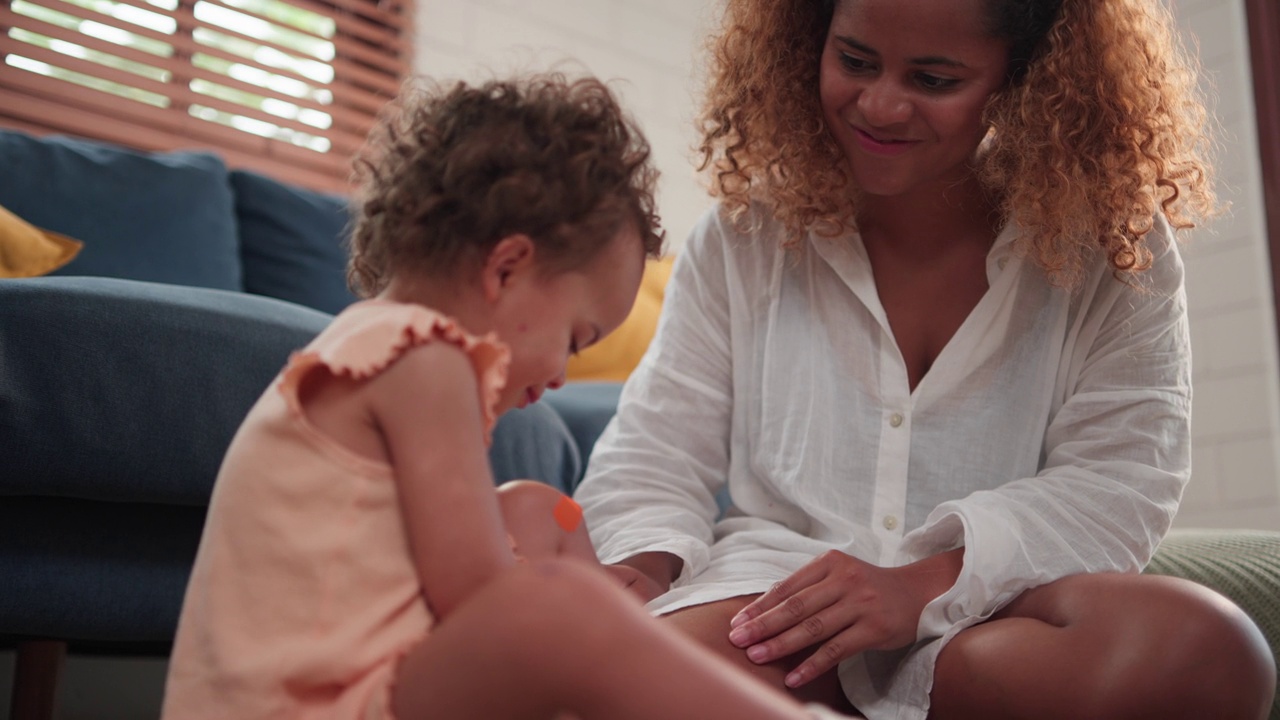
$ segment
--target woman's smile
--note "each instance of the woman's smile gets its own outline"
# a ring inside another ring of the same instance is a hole
[[[892,138],[879,136],[860,128],[854,127],[859,146],[865,151],[874,154],[888,156],[893,156],[901,154],[916,146],[919,141]]]

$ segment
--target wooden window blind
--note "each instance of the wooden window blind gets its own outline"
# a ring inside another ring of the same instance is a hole
[[[231,165],[255,170],[319,190],[346,192],[353,153],[360,147],[379,109],[396,93],[410,61],[408,0],[0,0],[0,124],[41,134],[58,132],[150,150],[201,148],[216,150]]]

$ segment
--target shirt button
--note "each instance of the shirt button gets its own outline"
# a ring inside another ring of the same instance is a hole
[[[889,417],[889,423],[893,428],[897,428],[901,426],[904,420],[903,414],[895,413]]]
[[[883,522],[884,527],[888,530],[893,530],[897,527],[898,523],[898,519],[892,515],[888,515],[884,517]]]

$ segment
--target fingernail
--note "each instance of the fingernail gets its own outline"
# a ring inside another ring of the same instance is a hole
[[[754,662],[764,662],[768,658],[767,649],[762,645],[756,645],[747,650],[748,658]]]
[[[748,620],[750,618],[743,612],[739,612],[731,619],[730,624],[730,628],[735,628]]]
[[[750,639],[750,633],[748,629],[744,627],[740,627],[731,631],[728,636],[731,642],[736,645],[741,646],[747,643]]]
[[[785,676],[784,683],[787,687],[792,688],[798,687],[802,683],[803,675],[800,671],[795,671]]]

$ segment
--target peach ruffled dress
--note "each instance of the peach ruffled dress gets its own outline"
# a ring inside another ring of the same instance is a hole
[[[389,696],[398,658],[428,634],[434,621],[423,599],[399,507],[398,490],[390,466],[351,453],[308,423],[298,401],[299,383],[306,374],[320,369],[358,379],[374,377],[409,349],[428,342],[450,342],[466,350],[478,376],[487,437],[494,422],[494,404],[507,376],[508,349],[491,336],[479,338],[466,334],[452,319],[420,306],[372,300],[350,306],[306,348],[296,354],[252,409],[230,445],[215,485],[204,533],[187,591],[170,664],[162,717],[168,719],[390,718]]]

